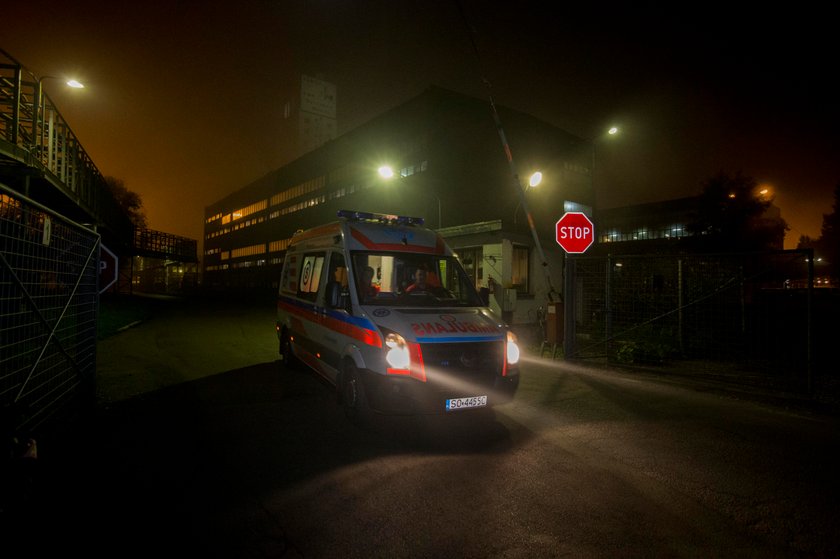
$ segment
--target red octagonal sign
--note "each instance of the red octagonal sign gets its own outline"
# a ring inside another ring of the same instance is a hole
[[[594,226],[592,222],[584,213],[578,212],[566,212],[556,223],[556,242],[568,253],[583,253],[591,246],[594,240]]]

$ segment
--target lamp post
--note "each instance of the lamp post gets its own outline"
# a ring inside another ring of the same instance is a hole
[[[442,228],[442,206],[440,198],[437,195],[430,192],[423,192],[423,194],[429,195],[435,199],[437,203],[438,213],[437,227],[438,229]],[[394,178],[395,174],[392,168],[388,165],[384,165],[379,167],[378,172],[383,179],[388,180]]]
[[[43,128],[40,121],[42,117],[43,107],[43,81],[49,79],[62,79],[55,76],[47,75],[37,78],[35,89],[35,93],[33,101],[33,128],[32,132],[33,136],[32,140],[33,147],[37,148],[43,144],[40,132]],[[85,86],[75,79],[65,81],[66,86],[76,89],[81,89]],[[30,72],[34,79],[35,76]]]
[[[17,69],[16,77],[18,92],[18,97],[20,97],[20,73],[24,71],[31,76],[34,81],[33,96],[33,107],[32,134],[31,143],[33,146],[37,145],[37,136],[39,124],[43,94],[43,81],[47,79],[61,79],[54,76],[47,75],[39,78],[31,71],[5,50],[0,47],[0,53],[14,63]],[[17,142],[18,119],[20,102],[19,99],[15,101],[15,125],[12,138],[15,143]],[[65,82],[67,86],[78,89],[85,85],[74,79]]]
[[[543,176],[542,171],[534,171],[529,178],[527,190],[535,188],[542,182]],[[522,200],[521,197],[518,203],[514,212],[514,224],[518,223],[517,222],[517,214],[522,204]]]
[[[595,174],[596,152],[596,146],[597,142],[607,136],[613,136],[619,133],[619,128],[615,126],[612,126],[603,134],[594,138],[590,141],[591,151],[590,187],[594,201],[596,195],[595,188]]]

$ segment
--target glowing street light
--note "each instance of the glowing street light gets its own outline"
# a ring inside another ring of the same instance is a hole
[[[37,131],[44,129],[40,121],[43,110],[43,81],[49,79],[62,79],[55,76],[48,75],[37,78],[37,85],[35,91],[35,97],[33,101],[34,108],[33,136],[32,141],[35,146],[39,145],[38,139],[40,136]],[[80,82],[74,79],[65,81],[66,86],[76,89],[83,89],[85,86]]]
[[[595,184],[594,180],[595,174],[596,152],[596,145],[605,135],[601,135],[594,138],[590,141],[591,151],[590,187],[594,200],[595,194]],[[616,126],[612,126],[606,131],[606,136],[616,136],[621,130]]]
[[[42,106],[43,102],[43,82],[48,79],[62,79],[55,76],[47,75],[38,77],[10,54],[0,47],[0,54],[7,58],[14,63],[16,67],[25,72],[31,77],[34,82],[32,105],[32,112],[33,116],[31,133],[32,131],[31,142],[32,146],[38,145],[39,131],[42,127],[40,124],[41,115],[43,112]],[[75,89],[81,89],[85,87],[82,83],[75,79],[65,80],[65,85]],[[14,141],[17,142],[17,123],[13,137]],[[16,122],[18,117],[15,116]]]
[[[774,187],[770,184],[764,184],[757,187],[754,195],[757,198],[764,201],[772,201],[774,197]]]
[[[383,165],[378,168],[378,174],[384,179],[389,180],[393,178],[395,174],[392,168],[388,165]],[[439,230],[442,226],[442,221],[441,200],[437,195],[430,192],[424,192],[423,193],[433,197],[436,200],[438,209],[438,217],[437,226]]]
[[[536,171],[529,176],[528,184],[528,188],[524,189],[527,191],[536,187],[542,182],[543,176],[541,171]],[[522,205],[522,199],[518,202],[514,212],[514,216],[513,220],[515,225],[517,222],[517,214],[519,210]]]

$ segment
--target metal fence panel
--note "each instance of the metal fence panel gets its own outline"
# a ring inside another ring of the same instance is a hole
[[[694,373],[729,372],[760,377],[782,377],[807,385],[811,380],[813,324],[810,250],[796,250],[743,254],[684,255],[664,254],[569,258],[567,268],[570,280],[565,302],[573,314],[573,330],[567,338],[569,358],[601,359],[609,363],[642,366],[668,365],[671,369]],[[791,288],[796,282],[806,288]]]
[[[4,427],[33,433],[57,417],[95,402],[95,380],[98,298],[98,269],[100,238],[97,233],[64,218],[0,185],[0,402],[4,415]]]

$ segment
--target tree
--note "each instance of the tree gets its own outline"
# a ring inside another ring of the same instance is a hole
[[[813,239],[807,236],[801,236],[797,248],[813,248],[815,258],[819,260],[831,276],[836,278],[840,277],[840,212],[840,180],[834,187],[834,200],[831,214],[823,214],[823,221],[821,229],[821,236],[817,239]]]
[[[782,248],[785,233],[789,228],[770,198],[766,198],[759,193],[756,180],[739,172],[731,176],[722,171],[702,183],[702,192],[698,198],[698,205],[693,221],[687,224],[687,231],[693,235],[685,239],[692,248],[712,251],[758,251]]]
[[[126,187],[123,180],[108,176],[104,178],[106,184],[118,204],[127,215],[134,226],[139,229],[143,229],[147,227],[147,220],[141,196],[137,193],[130,190]]]
[[[840,213],[837,212],[840,210],[840,180],[834,187],[834,200],[831,214],[823,214],[823,222],[821,230],[821,240],[827,243],[829,247],[833,247],[835,250],[840,249]]]

